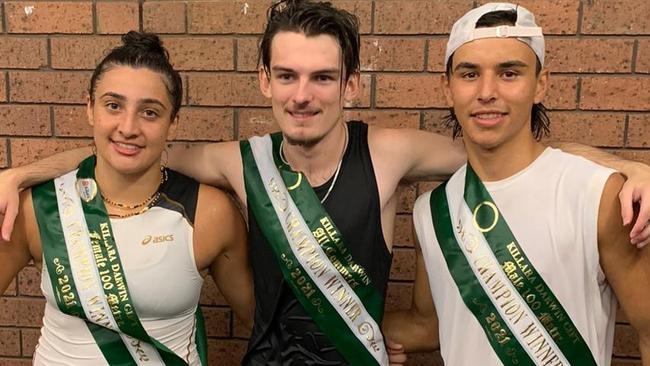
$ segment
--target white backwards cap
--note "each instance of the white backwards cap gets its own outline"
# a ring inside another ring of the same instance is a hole
[[[541,27],[538,27],[533,14],[522,6],[508,3],[488,3],[472,10],[468,12],[457,21],[453,25],[447,45],[445,56],[445,69],[452,54],[460,47],[466,43],[479,39],[486,38],[505,38],[515,37],[519,40],[525,43],[533,50],[543,67],[544,63],[545,47],[544,39]],[[482,28],[476,28],[476,22],[484,15],[496,11],[516,10],[517,14],[515,26],[503,25],[494,27]]]

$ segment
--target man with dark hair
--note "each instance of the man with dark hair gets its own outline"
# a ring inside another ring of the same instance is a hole
[[[620,207],[617,196],[624,179],[612,170],[575,156],[541,145],[538,140],[549,127],[541,103],[548,85],[548,71],[544,69],[544,38],[531,13],[523,7],[504,3],[490,3],[470,11],[453,25],[446,51],[447,70],[443,81],[446,97],[454,112],[448,120],[462,137],[469,161],[444,184],[418,198],[413,215],[417,239],[417,265],[412,310],[387,314],[384,325],[387,337],[403,344],[407,351],[430,350],[439,345],[446,365],[609,365],[611,360],[617,297],[631,324],[637,330],[644,364],[650,361],[650,255],[647,248],[638,250],[626,244],[629,232],[617,218]]]
[[[357,121],[343,122],[344,103],[355,98],[359,90],[359,37],[356,17],[325,2],[289,0],[272,5],[260,48],[259,82],[262,93],[271,100],[273,114],[282,132],[245,141],[170,148],[169,166],[206,183],[232,189],[249,212],[250,255],[255,279],[256,317],[249,348],[243,363],[247,365],[353,365],[388,364],[380,327],[390,266],[397,198],[395,192],[400,180],[436,180],[450,175],[466,160],[462,146],[443,136],[417,130],[380,128]],[[0,179],[0,188],[10,193],[0,195],[0,210],[18,185],[27,185],[70,167],[62,166],[79,160],[89,152],[81,150],[59,157],[57,164],[38,164],[13,170]],[[642,243],[649,235],[640,230]],[[15,205],[9,202],[7,211]]]

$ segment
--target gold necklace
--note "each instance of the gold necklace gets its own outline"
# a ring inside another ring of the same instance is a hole
[[[347,149],[348,141],[348,133],[347,126],[345,126],[345,143],[344,143],[340,158],[337,165],[332,181],[329,186],[327,191],[323,198],[319,200],[322,204],[328,198],[338,178],[344,156]],[[280,158],[284,164],[290,167],[290,165],[286,159],[283,152],[283,145],[284,139],[280,142],[279,153]]]
[[[111,206],[123,209],[130,210],[134,210],[139,208],[143,208],[138,211],[125,214],[109,214],[109,218],[110,217],[124,218],[141,214],[145,212],[154,204],[159,200],[161,194],[160,191],[160,187],[166,182],[167,178],[167,172],[164,168],[161,171],[161,179],[158,187],[156,191],[142,202],[134,205],[130,205],[117,202],[109,198],[102,194],[102,198],[104,202]]]

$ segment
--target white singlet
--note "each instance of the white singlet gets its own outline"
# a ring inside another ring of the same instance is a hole
[[[145,330],[152,337],[164,344],[191,365],[200,365],[195,342],[195,311],[198,303],[203,280],[196,267],[193,249],[193,228],[192,224],[197,194],[188,193],[192,189],[181,189],[180,198],[162,188],[165,194],[156,205],[143,214],[123,219],[110,219],[133,303]],[[83,320],[63,313],[57,307],[47,269],[44,264],[41,279],[41,288],[46,298],[45,313],[39,341],[34,354],[34,365],[89,366],[108,365]],[[170,181],[180,179],[179,174],[171,174],[165,186],[170,187]],[[185,215],[190,211],[191,219]]]
[[[531,165],[514,175],[501,181],[484,183],[486,187],[523,250],[570,316],[600,366],[610,366],[613,342],[616,300],[600,266],[597,239],[598,208],[604,185],[613,171],[581,158],[548,147]],[[441,353],[446,365],[461,366],[494,366],[502,364],[487,339],[483,329],[465,304],[450,273],[438,243],[432,223],[429,192],[417,198],[413,214],[415,227],[422,251],[431,291],[439,320],[439,330]],[[447,189],[462,195],[464,184],[466,165],[450,178]]]

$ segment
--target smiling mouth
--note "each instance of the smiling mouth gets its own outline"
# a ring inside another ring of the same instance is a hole
[[[132,155],[138,152],[143,147],[133,144],[132,144],[111,140],[111,142],[117,151],[122,154],[127,155]]]
[[[311,118],[321,112],[317,111],[288,111],[289,114],[293,117],[297,119],[302,119]]]
[[[471,114],[472,117],[483,120],[491,120],[499,118],[506,115],[506,113],[501,113],[494,112],[490,113],[477,113]]]

